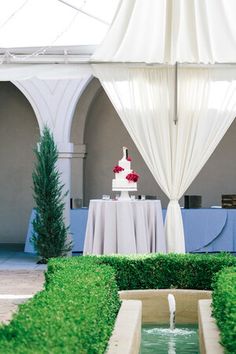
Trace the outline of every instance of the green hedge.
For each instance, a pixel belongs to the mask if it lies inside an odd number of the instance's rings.
[[[120,290],[131,289],[179,288],[184,289],[188,289],[211,290],[212,279],[216,273],[225,267],[236,265],[236,258],[228,254],[210,255],[200,255],[188,254],[184,255],[174,254],[165,255],[157,254],[155,255],[150,255],[130,258],[126,257],[102,257],[102,263],[112,266],[115,270],[117,283]]]
[[[0,328],[0,354],[17,353],[26,354],[47,353],[70,354],[68,353],[93,354],[104,353],[108,341],[113,329],[116,316],[120,306],[114,272],[111,268],[104,265],[99,265],[95,262],[81,257],[76,263],[75,266],[71,265],[60,270],[47,279],[47,283],[46,290],[39,293],[31,300],[27,303],[21,306],[19,312],[13,319],[10,325]]]
[[[225,348],[227,353],[236,353],[236,268],[228,268],[218,273],[215,279],[213,286],[213,300],[212,304],[213,310],[213,314],[216,319],[219,328],[221,333],[221,343]]]
[[[226,267],[236,266],[236,258],[228,254],[214,255],[180,255],[172,254],[166,255],[154,254],[139,256],[89,256],[53,259],[49,263],[46,278],[45,290],[39,293],[31,300],[20,307],[20,311],[13,319],[10,325],[0,328],[0,354],[45,354],[67,354],[71,353],[88,354],[99,354],[104,352],[111,334],[119,307],[118,290],[158,288],[211,289],[212,280],[216,273]]]
[[[167,254],[169,255],[156,254],[137,256],[107,256],[91,257],[87,256],[82,258],[92,258],[96,262],[110,266],[116,271],[116,279],[119,290],[170,288],[212,290],[212,280],[215,274],[225,267],[236,266],[236,257],[223,253],[216,255],[209,255],[187,254],[183,255],[177,254]],[[49,265],[49,274],[62,267],[76,264],[80,258],[74,257],[69,259],[56,260]]]

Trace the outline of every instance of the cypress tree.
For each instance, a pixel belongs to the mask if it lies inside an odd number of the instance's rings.
[[[39,148],[34,150],[36,158],[35,168],[32,174],[34,195],[33,195],[36,206],[36,216],[33,222],[33,231],[31,240],[37,253],[41,258],[40,263],[47,263],[49,258],[64,256],[72,249],[72,244],[67,239],[67,235],[69,227],[65,227],[63,212],[65,208],[64,197],[68,194],[63,192],[64,185],[60,182],[60,174],[56,166],[58,158],[58,151],[53,136],[48,127],[44,127],[42,135],[40,139]]]

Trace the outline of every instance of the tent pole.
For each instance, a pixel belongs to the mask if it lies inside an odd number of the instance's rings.
[[[175,66],[175,83],[174,100],[174,122],[176,126],[178,119],[178,64],[176,61]]]

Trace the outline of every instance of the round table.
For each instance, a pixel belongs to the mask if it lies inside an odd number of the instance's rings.
[[[160,200],[120,200],[116,201],[112,200],[91,200],[89,206],[88,218],[86,232],[84,248],[84,254],[121,254],[154,253],[159,252],[166,253],[166,244],[165,240],[163,222],[161,204]]]

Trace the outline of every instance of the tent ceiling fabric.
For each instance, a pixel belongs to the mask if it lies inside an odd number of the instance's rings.
[[[66,46],[79,45],[97,45],[102,41],[107,31],[115,13],[120,0],[66,0],[64,4],[58,0],[12,0],[6,1],[2,0],[0,3],[0,48],[39,47]],[[73,6],[82,11],[76,10]],[[97,20],[98,17],[101,21]],[[70,7],[66,3],[71,5]]]
[[[121,5],[105,39],[91,59],[95,62],[132,62],[155,63],[165,63],[174,64],[175,62],[184,63],[235,63],[236,59],[236,23],[235,19],[236,9],[236,0],[190,0],[125,0]]]

